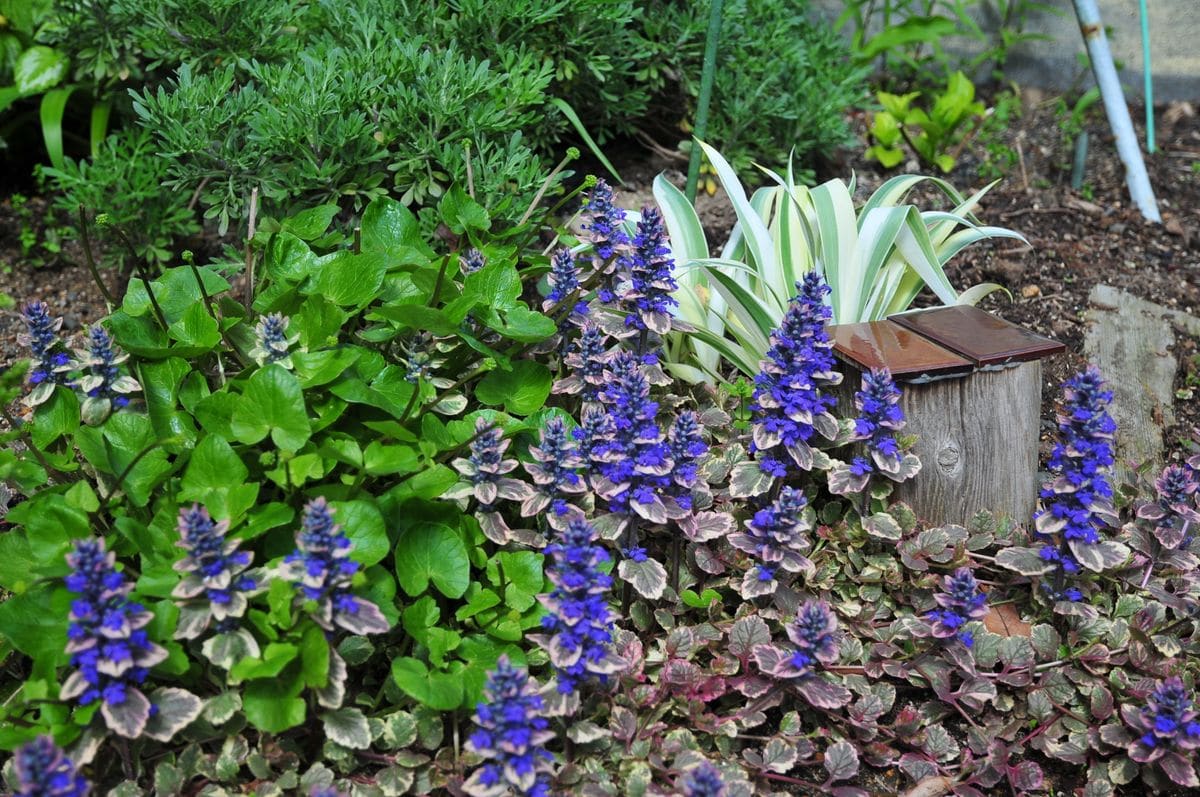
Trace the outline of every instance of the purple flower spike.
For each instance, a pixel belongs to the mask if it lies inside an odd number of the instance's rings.
[[[579,269],[569,249],[561,248],[554,252],[551,259],[551,269],[547,278],[550,290],[543,305],[543,310],[548,310],[560,304],[580,290]]]
[[[603,261],[612,260],[619,250],[631,244],[629,238],[622,225],[626,216],[625,211],[615,205],[612,189],[605,180],[599,179],[585,199],[582,217],[582,226],[598,258]]]
[[[1154,482],[1158,501],[1140,506],[1137,512],[1138,517],[1154,522],[1153,535],[1163,547],[1174,550],[1186,546],[1194,536],[1196,530],[1200,523],[1200,513],[1196,508],[1197,490],[1200,486],[1193,469],[1186,465],[1168,465]]]
[[[557,383],[554,388],[556,393],[580,394],[585,402],[593,402],[598,401],[600,390],[605,380],[604,374],[608,353],[608,347],[605,334],[595,324],[584,322],[577,341],[571,346],[564,359],[564,363],[571,369],[571,374]]]
[[[704,761],[689,771],[683,780],[683,793],[685,797],[722,797],[727,793],[719,771],[711,763]]]
[[[841,375],[835,372],[831,341],[825,329],[832,312],[823,302],[830,289],[815,272],[809,272],[797,286],[799,293],[792,301],[779,328],[771,333],[771,345],[756,377],[753,398],[753,451],[760,454],[759,461],[765,472],[775,475],[782,469],[793,467],[803,470],[812,469],[813,453],[809,443],[815,432],[830,440],[837,436],[837,423],[829,411],[836,403],[836,399],[826,391],[841,382]]]
[[[150,700],[139,690],[151,668],[166,659],[167,651],[151,641],[145,629],[154,615],[128,597],[134,586],[115,568],[115,554],[106,551],[103,540],[79,539],[65,561],[73,570],[65,579],[67,589],[77,595],[71,603],[66,648],[73,669],[60,690],[60,700],[77,700],[81,706],[100,701],[103,716],[111,730],[129,739],[140,736],[151,714]]]
[[[523,467],[534,480],[533,494],[523,502],[521,514],[526,517],[542,513],[549,509],[548,521],[554,528],[561,528],[567,517],[580,514],[580,510],[569,503],[571,497],[585,491],[586,487],[580,472],[584,462],[572,437],[567,431],[565,424],[561,417],[555,416],[547,420],[538,445],[530,447],[529,451],[534,461],[523,463]]]
[[[1136,762],[1147,763],[1170,757],[1174,763],[1190,763],[1200,745],[1200,715],[1188,690],[1179,677],[1171,677],[1161,682],[1147,700],[1146,706],[1139,711],[1127,706],[1122,708],[1122,717],[1140,736],[1128,746],[1128,755]]]
[[[482,269],[486,264],[486,258],[478,248],[470,247],[459,257],[459,264],[462,274],[467,275],[474,273]]]
[[[904,427],[904,416],[899,404],[901,395],[887,369],[870,370],[863,374],[863,389],[855,394],[855,403],[860,415],[855,421],[855,433],[858,439],[866,441],[867,448],[878,466],[885,470],[897,469],[900,452],[894,433]]]
[[[386,632],[391,626],[375,604],[352,594],[352,580],[360,565],[348,558],[353,545],[341,527],[333,521],[333,510],[322,496],[305,505],[301,529],[296,536],[297,549],[284,559],[283,573],[295,584],[299,599],[313,606],[309,615],[315,623],[328,632],[338,626],[356,635]]]
[[[605,409],[585,412],[580,432],[581,448],[591,462],[594,474],[592,479],[597,495],[608,500],[610,512],[634,512],[652,522],[663,523],[671,516],[684,513],[672,498],[670,507],[663,499],[668,498],[674,469],[671,447],[656,420],[659,405],[650,398],[650,387],[636,356],[626,351],[618,351],[608,359],[603,385],[598,396]]]
[[[480,510],[486,512],[492,511],[498,498],[524,502],[533,494],[527,483],[506,476],[518,466],[518,460],[505,458],[505,454],[511,442],[503,436],[502,430],[481,417],[476,420],[476,434],[470,445],[470,457],[454,459],[453,465],[465,479],[465,486],[449,494],[455,497],[462,495],[471,495],[478,501]]]
[[[772,579],[777,566],[790,573],[812,572],[814,564],[802,554],[812,546],[807,534],[812,530],[806,498],[802,491],[784,486],[778,497],[769,507],[758,510],[746,523],[746,530],[729,535],[728,540],[733,547],[751,554],[760,563],[758,572],[753,571],[753,583],[744,582],[744,588],[752,590],[754,596],[770,593],[776,585]],[[762,578],[764,572],[771,577]]]
[[[621,298],[627,314],[625,321],[628,326],[641,330],[649,330],[661,335],[670,331],[671,323],[670,308],[679,304],[671,295],[678,287],[673,275],[674,263],[667,243],[665,226],[660,212],[656,209],[648,207],[643,209],[633,244],[633,252],[629,261],[630,285]]]
[[[15,797],[85,797],[91,793],[91,786],[87,780],[76,772],[74,764],[54,742],[49,736],[40,736],[16,751],[13,758],[16,780]]]
[[[48,399],[57,385],[71,386],[69,373],[73,366],[71,360],[58,337],[63,322],[62,318],[51,318],[46,303],[34,301],[25,305],[21,313],[27,328],[26,333],[18,335],[18,343],[29,347],[32,361],[27,380],[34,388],[25,401],[28,406],[37,406]]]
[[[964,628],[967,623],[974,620],[982,620],[987,614],[986,595],[979,590],[977,582],[970,568],[960,568],[953,575],[945,576],[943,582],[943,592],[934,596],[940,608],[929,612],[926,616],[932,625],[934,638],[956,638],[968,647],[973,645],[973,635]]]
[[[173,568],[185,576],[172,592],[172,596],[180,601],[180,616],[175,635],[176,639],[193,639],[202,635],[212,623],[216,633],[231,633],[239,627],[239,621],[248,607],[247,597],[262,588],[262,575],[245,572],[253,560],[253,553],[238,550],[240,541],[227,539],[228,521],[213,521],[205,507],[195,504],[190,508],[181,509],[177,526],[181,539],[175,543],[188,553]]]
[[[1112,502],[1113,490],[1108,476],[1114,459],[1113,440],[1117,425],[1106,409],[1113,398],[1098,370],[1093,365],[1064,384],[1064,397],[1058,417],[1060,439],[1054,448],[1048,466],[1051,476],[1041,489],[1042,508],[1035,517],[1036,533],[1043,542],[1040,553],[1043,560],[1055,563],[1056,569],[1042,584],[1054,600],[1073,600],[1074,595],[1083,596],[1077,588],[1068,593],[1064,582],[1079,573],[1082,567],[1096,572],[1122,564],[1128,551],[1123,546],[1103,539],[1100,530],[1117,522]]]
[[[609,606],[607,598],[613,579],[598,569],[609,561],[609,555],[598,545],[594,528],[582,518],[570,520],[558,541],[546,547],[546,553],[553,559],[547,573],[555,588],[550,594],[539,596],[548,613],[541,622],[549,635],[539,635],[535,640],[547,650],[556,671],[559,693],[574,693],[582,680],[593,678],[604,684],[608,676],[619,669],[622,663],[612,655],[611,646],[616,616]]]
[[[476,797],[489,797],[510,792],[531,797],[549,797],[553,757],[544,747],[554,736],[544,716],[544,704],[535,684],[525,671],[511,667],[507,656],[501,656],[495,668],[489,675],[484,689],[485,701],[478,704],[474,718],[478,730],[469,737],[467,747],[486,761],[472,773],[463,786],[465,792]]]
[[[88,330],[85,349],[76,350],[77,357],[73,365],[84,374],[79,381],[79,388],[86,394],[81,408],[81,416],[86,423],[93,425],[103,422],[113,410],[126,407],[130,401],[127,394],[142,390],[140,384],[130,376],[120,374],[120,364],[128,360],[128,355],[120,351],[104,328],[97,325]]]
[[[278,363],[286,368],[292,368],[290,356],[291,347],[301,338],[298,334],[288,335],[287,331],[291,321],[288,317],[278,313],[273,313],[261,318],[255,326],[255,345],[248,354],[260,365]]]

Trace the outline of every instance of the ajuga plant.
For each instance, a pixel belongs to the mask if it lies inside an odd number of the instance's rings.
[[[894,385],[873,373],[852,407],[825,404],[835,378],[819,328],[824,292],[809,284],[803,323],[781,329],[761,387],[708,389],[671,382],[657,363],[663,341],[650,292],[676,278],[661,241],[638,252],[638,212],[596,231],[536,210],[519,226],[496,222],[465,190],[448,189],[435,237],[397,200],[369,202],[353,239],[333,235],[327,207],[265,225],[251,251],[255,281],[234,292],[220,269],[199,261],[132,284],[103,323],[120,374],[138,379],[137,400],[85,425],[81,397],[77,370],[3,432],[0,475],[13,493],[0,539],[1,748],[10,753],[46,735],[99,791],[338,793],[824,794],[866,797],[886,782],[897,791],[937,788],[966,797],[997,793],[1160,791],[1199,788],[1192,760],[1199,631],[1194,463],[1175,456],[1156,487],[1112,489],[1108,524],[1071,520],[1130,553],[1095,575],[1062,530],[980,515],[960,525],[930,526],[891,498],[883,465],[906,455]],[[1046,509],[1060,500],[1096,510],[1112,437],[1097,376],[1071,381]],[[872,469],[864,505],[832,490],[834,463],[861,456]],[[1045,545],[1078,560],[1080,601],[1049,600],[1056,562],[1041,558]],[[24,362],[0,375],[4,407],[33,391]],[[812,426],[806,470],[781,439]],[[831,416],[831,437],[813,422],[812,406]],[[763,472],[760,456],[782,461],[782,476]],[[65,349],[39,343],[38,362]],[[8,787],[19,791],[17,767],[7,766]],[[461,267],[473,246],[483,265]]]
[[[16,780],[14,794],[18,797],[87,797],[91,792],[91,786],[83,776],[77,772],[74,764],[54,742],[49,736],[40,736],[17,750],[13,758],[13,767]]]

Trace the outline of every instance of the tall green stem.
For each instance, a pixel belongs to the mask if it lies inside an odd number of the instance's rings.
[[[722,19],[723,0],[712,0],[702,70],[700,91],[694,128],[694,138],[701,141],[706,134],[709,109],[716,68],[717,51]],[[686,198],[694,204],[699,173],[701,152],[699,147],[694,145],[691,152],[686,189]]]

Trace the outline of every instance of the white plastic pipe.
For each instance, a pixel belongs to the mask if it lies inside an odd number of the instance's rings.
[[[1076,13],[1087,48],[1094,76],[1099,87],[1110,126],[1115,136],[1118,152],[1126,171],[1126,181],[1132,199],[1147,220],[1160,224],[1161,218],[1118,77],[1095,0],[1074,0]]]

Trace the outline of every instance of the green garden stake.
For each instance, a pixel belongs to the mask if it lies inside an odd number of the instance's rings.
[[[1152,71],[1151,63],[1150,40],[1147,0],[1139,0],[1143,56],[1144,90],[1146,121],[1147,151],[1151,154],[1156,152],[1154,111],[1153,106]]]
[[[696,140],[703,140],[706,133],[708,114],[715,75],[717,51],[722,19],[723,0],[712,0],[702,71],[701,84],[693,135]],[[694,204],[699,173],[701,153],[699,148],[694,145],[691,152],[686,188],[686,196],[689,202]]]

